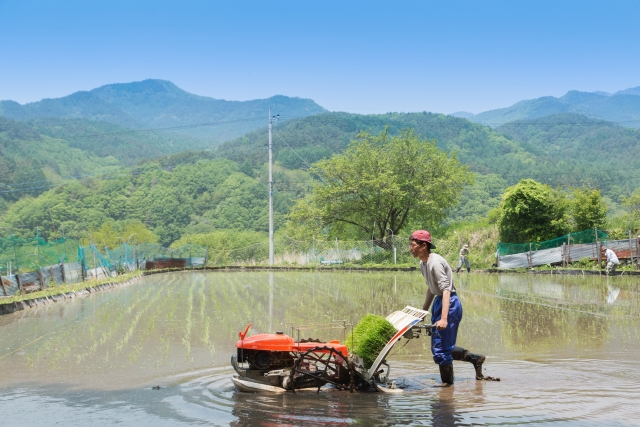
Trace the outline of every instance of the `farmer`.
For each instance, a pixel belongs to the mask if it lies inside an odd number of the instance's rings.
[[[468,273],[470,273],[470,265],[469,261],[467,257],[469,253],[469,251],[468,244],[464,244],[462,248],[459,252],[459,264],[456,270],[457,274],[460,270],[463,264],[464,263],[467,269]]]
[[[428,310],[433,300],[432,313],[432,323],[436,329],[431,336],[433,359],[439,366],[442,382],[446,384],[454,384],[453,360],[460,360],[472,363],[476,372],[476,379],[483,379],[482,366],[486,356],[471,353],[463,348],[456,346],[457,330],[462,317],[462,305],[457,296],[453,280],[453,273],[451,268],[443,257],[430,251],[436,247],[431,242],[431,234],[425,230],[416,230],[410,236],[410,250],[413,256],[420,259],[420,269],[426,281],[427,289],[423,310]]]
[[[606,273],[608,276],[611,272],[611,274],[615,274],[616,267],[619,263],[619,261],[615,252],[603,245],[602,249],[606,258]]]

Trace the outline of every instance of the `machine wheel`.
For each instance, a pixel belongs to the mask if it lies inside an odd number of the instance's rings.
[[[355,371],[345,356],[339,351],[334,348],[325,346],[317,346],[299,355],[295,361],[288,379],[286,388],[295,392],[296,389],[317,387],[319,391],[322,386],[328,383],[332,384],[339,390],[349,390],[353,392],[355,385]]]

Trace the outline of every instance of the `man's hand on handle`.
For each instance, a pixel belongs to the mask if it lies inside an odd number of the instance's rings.
[[[446,319],[441,319],[436,322],[435,323],[434,325],[437,330],[443,330],[447,328],[448,322]]]

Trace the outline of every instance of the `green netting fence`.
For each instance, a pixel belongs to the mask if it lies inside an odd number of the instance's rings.
[[[520,244],[507,243],[499,242],[498,247],[499,255],[502,256],[554,248],[560,247],[564,244],[586,244],[593,243],[597,241],[607,241],[609,237],[607,234],[600,230],[594,229],[590,229],[579,232],[572,233],[550,240],[539,242],[532,242]]]
[[[186,245],[179,248],[167,248],[156,244],[148,243],[136,245],[124,244],[114,249],[110,249],[92,244],[87,246],[81,246],[77,239],[63,238],[47,241],[39,237],[29,238],[22,238],[14,236],[0,238],[0,275],[7,275],[38,270],[44,267],[63,263],[68,264],[75,263],[82,264],[85,269],[102,268],[113,271],[122,267],[131,270],[148,260],[183,258],[187,259],[196,258],[204,260],[206,253],[206,247],[195,245]]]
[[[60,284],[76,283],[87,279],[108,277],[128,271],[150,268],[181,268],[205,265],[207,251],[205,247],[190,244],[177,248],[166,248],[157,244],[123,245],[114,249],[95,245],[83,246],[79,245],[77,240],[63,238],[48,242],[38,237],[25,239],[12,236],[0,240],[0,297],[7,297],[19,293],[30,293]]]
[[[10,236],[5,238],[0,239],[0,271],[3,275],[20,271],[33,271],[38,269],[43,266],[63,263],[79,262],[78,244],[77,240],[64,238],[48,241],[48,242],[39,237],[29,238],[21,238],[14,236]]]

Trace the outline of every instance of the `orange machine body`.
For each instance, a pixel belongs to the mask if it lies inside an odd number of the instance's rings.
[[[341,353],[346,357],[348,354],[348,350],[347,346],[342,344],[337,340],[330,341],[325,343],[309,342],[296,343],[293,338],[283,334],[265,334],[252,335],[236,342],[236,348],[242,348],[246,350],[256,350],[286,352],[303,352],[316,347],[326,347],[333,348]]]

